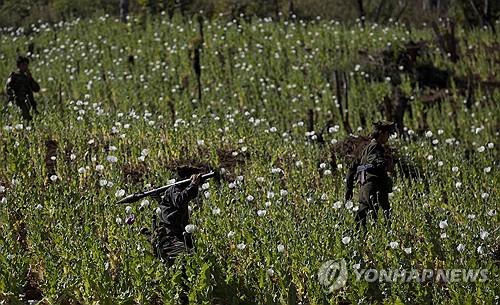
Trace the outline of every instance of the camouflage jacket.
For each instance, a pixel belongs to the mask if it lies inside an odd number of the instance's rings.
[[[385,147],[374,140],[372,140],[364,149],[359,157],[353,162],[349,168],[346,179],[346,190],[351,192],[354,187],[354,183],[358,175],[358,167],[364,165],[368,165],[372,168],[367,169],[365,173],[365,182],[374,182],[382,186],[389,192],[392,187],[392,182],[387,172],[392,163],[392,160],[390,155]]]
[[[7,80],[5,88],[9,99],[9,101],[14,101],[18,103],[26,102],[33,107],[36,108],[36,103],[33,96],[33,92],[40,92],[40,86],[32,77],[25,74],[17,71],[18,72],[12,72]]]
[[[198,195],[198,187],[191,184],[183,189],[175,186],[171,187],[166,190],[159,206],[161,212],[154,216],[153,233],[156,237],[158,242],[162,242],[165,238],[174,237],[182,241],[184,239],[183,234],[186,225],[188,225],[189,217],[188,203]]]

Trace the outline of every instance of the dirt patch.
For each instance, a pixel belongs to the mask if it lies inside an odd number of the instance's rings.
[[[40,285],[43,281],[43,271],[40,265],[30,266],[27,273],[26,277],[26,281],[23,287],[23,296],[24,294],[23,300],[40,300],[43,298],[43,294]]]
[[[122,166],[122,171],[123,177],[127,183],[131,183],[135,184],[140,183],[144,181],[144,176],[148,173],[148,169],[146,165],[142,164],[133,165],[127,164],[126,164]]]
[[[447,94],[446,90],[432,90],[432,89],[427,92],[427,93],[423,95],[421,99],[423,103],[430,105],[430,104],[437,103],[441,102],[448,94]]]
[[[45,143],[46,150],[45,163],[46,168],[48,177],[49,177],[56,174],[57,151],[58,145],[57,141],[56,141],[52,139],[48,139]]]
[[[365,136],[350,136],[343,140],[338,142],[333,145],[331,150],[332,154],[332,160],[337,160],[338,158],[345,162],[350,163],[354,162],[361,154],[364,148],[368,145],[372,138]]]
[[[210,162],[208,158],[211,154],[208,150],[199,148],[197,154],[201,158],[189,157],[185,157],[169,161],[164,167],[177,174],[178,178],[188,178],[191,174],[202,173],[206,173],[213,170],[219,170],[224,169],[224,172],[221,178],[228,181],[236,180],[236,175],[237,169],[245,165],[251,155],[247,152],[242,152],[235,148],[225,147],[216,149],[216,153],[218,160],[218,164],[215,165]],[[187,151],[186,151],[180,155],[188,155]]]
[[[206,162],[191,158],[180,159],[174,160],[168,163],[166,167],[171,171],[176,173],[180,178],[187,178],[193,174],[202,173],[206,173],[210,171],[212,167]]]
[[[217,154],[219,162],[219,167],[225,169],[225,173],[223,177],[227,180],[235,180],[236,174],[237,169],[243,167],[246,163],[250,156],[248,152],[241,152],[236,149],[227,147],[217,149]]]
[[[20,248],[24,251],[28,251],[27,233],[27,229],[26,224],[24,221],[24,217],[20,209],[19,208],[17,209],[9,212],[9,221],[12,225],[12,229],[16,238],[16,240],[19,244]]]

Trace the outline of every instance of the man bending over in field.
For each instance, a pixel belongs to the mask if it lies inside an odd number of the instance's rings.
[[[356,177],[360,185],[359,199],[360,205],[355,217],[358,227],[361,223],[366,228],[366,219],[368,212],[372,211],[375,218],[380,206],[383,210],[387,221],[389,221],[390,215],[390,208],[388,195],[392,190],[392,181],[387,172],[393,170],[393,159],[386,144],[391,134],[395,132],[395,128],[394,123],[386,122],[378,122],[374,124],[374,130],[371,135],[372,139],[370,143],[366,146],[359,157],[351,165],[348,172],[346,180],[346,191],[345,200],[351,200],[353,196],[354,181]]]

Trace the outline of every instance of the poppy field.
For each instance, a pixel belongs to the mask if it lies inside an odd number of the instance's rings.
[[[411,28],[401,23],[344,25],[331,20],[285,21],[251,18],[232,20],[133,17],[125,24],[108,15],[91,19],[0,29],[0,74],[3,82],[14,69],[17,54],[29,55],[31,73],[43,89],[35,96],[40,113],[30,122],[23,121],[16,105],[8,102],[2,88],[0,124],[0,304],[87,304],[177,304],[184,281],[191,304],[496,304],[500,303],[499,266],[500,262],[498,168],[500,42],[492,30],[454,28],[455,49],[429,25]],[[344,200],[345,178],[350,160],[341,143],[350,135],[369,136],[374,121],[401,119],[400,130],[389,142],[398,155],[390,202],[392,210],[391,221],[369,219],[366,233],[358,231],[353,217],[358,207],[356,191],[353,202]],[[194,249],[168,269],[154,256],[150,242],[139,233],[142,227],[151,227],[151,219],[159,204],[151,197],[126,206],[115,203],[126,195],[172,182],[179,165],[193,165],[222,172],[220,180],[207,180],[190,206]],[[371,269],[411,270],[436,269],[486,270],[485,278],[432,278],[421,280],[367,281],[356,277],[355,270]],[[345,260],[349,275],[343,286],[331,292],[317,276],[322,265],[329,260]],[[450,26],[444,19],[436,25],[444,38]],[[405,97],[405,103],[393,102],[395,92]],[[442,75],[445,81],[430,82],[431,77]]]

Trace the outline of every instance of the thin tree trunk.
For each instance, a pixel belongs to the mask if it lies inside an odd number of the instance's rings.
[[[149,0],[149,6],[151,14],[156,14],[157,12],[157,0]]]
[[[365,13],[363,4],[363,0],[357,0],[358,10],[361,22],[363,29],[365,26]]]
[[[381,13],[384,5],[386,2],[386,0],[381,0],[379,5],[378,6],[373,20],[374,20],[375,23],[378,23],[380,16]]]
[[[127,17],[129,12],[129,0],[120,0],[120,20],[125,23],[127,21]]]

